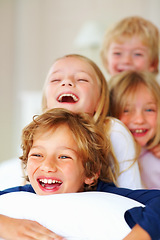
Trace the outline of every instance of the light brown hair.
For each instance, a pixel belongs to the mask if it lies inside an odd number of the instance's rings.
[[[37,134],[39,135],[51,130],[54,131],[56,127],[66,124],[70,129],[77,144],[78,148],[78,153],[82,160],[82,162],[85,172],[85,176],[89,178],[93,178],[95,180],[93,185],[96,186],[97,182],[97,174],[99,175],[99,179],[106,182],[116,182],[116,173],[114,170],[114,166],[108,155],[110,148],[109,140],[107,138],[106,134],[104,134],[102,129],[99,124],[95,125],[93,118],[89,117],[89,115],[84,113],[79,113],[81,114],[70,112],[69,110],[56,108],[48,111],[39,116],[35,116],[30,124],[23,129],[22,136],[22,146],[23,154],[20,158],[22,161],[25,168],[28,160],[28,155],[31,148],[33,144],[34,138]],[[85,186],[85,190],[89,190],[92,186]]]

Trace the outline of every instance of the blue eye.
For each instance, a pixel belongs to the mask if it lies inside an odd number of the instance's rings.
[[[146,109],[147,112],[153,112],[155,110],[153,109]]]
[[[134,53],[135,56],[143,56],[143,54],[141,53]]]
[[[69,156],[63,155],[58,158],[63,159],[71,158]]]
[[[38,158],[43,156],[40,154],[39,154],[34,153],[29,156],[33,157],[37,157]]]
[[[130,111],[128,109],[123,109],[125,110],[122,112],[126,113]]]
[[[113,52],[113,56],[114,55],[120,56],[121,54],[121,52]]]

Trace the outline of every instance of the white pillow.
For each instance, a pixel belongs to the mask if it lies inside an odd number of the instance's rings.
[[[69,240],[119,240],[125,237],[130,232],[130,228],[125,221],[124,216],[125,211],[136,206],[142,206],[142,204],[130,199],[117,195],[109,193],[97,192],[74,193],[58,194],[54,195],[40,196],[32,193],[24,192],[16,192],[3,195],[0,198],[0,213],[11,217],[34,220],[40,223],[53,231]]]
[[[4,161],[0,163],[0,190],[2,190],[10,188],[17,186],[23,185],[24,183],[23,173],[20,159],[16,158],[12,158]]]

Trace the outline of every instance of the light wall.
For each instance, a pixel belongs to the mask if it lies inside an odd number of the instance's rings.
[[[72,0],[0,0],[0,27],[1,31],[0,38],[0,79],[1,83],[0,94],[0,109],[1,113],[0,124],[0,161],[19,156],[19,150],[21,130],[24,124],[24,113],[28,111],[21,96],[31,91],[41,92],[46,74],[54,59],[68,53],[76,52],[84,54],[92,58],[102,68],[99,56],[99,48],[93,49],[80,49],[75,44],[75,40],[80,30],[85,23],[92,21],[97,22],[104,30],[112,23],[119,20],[124,17],[132,15],[139,15],[150,20],[159,27],[160,25],[160,0],[154,0],[82,0],[80,1]],[[37,104],[40,109],[40,99]]]

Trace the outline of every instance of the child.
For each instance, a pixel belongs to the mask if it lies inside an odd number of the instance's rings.
[[[113,76],[123,71],[129,70],[142,71],[147,71],[152,72],[156,74],[158,73],[159,51],[159,32],[157,27],[151,22],[141,17],[132,16],[134,17],[128,17],[123,19],[117,23],[111,28],[106,32],[102,46],[101,53],[101,57],[105,68],[110,75]]]
[[[100,123],[104,124],[105,130],[110,137],[112,143],[111,152],[116,158],[113,164],[113,169],[115,178],[115,182],[118,186],[135,189],[142,188],[140,177],[138,164],[135,161],[136,157],[135,144],[132,137],[126,128],[119,122],[115,119],[110,118],[106,118],[109,105],[109,93],[107,83],[102,73],[96,64],[89,59],[83,56],[72,54],[63,57],[55,61],[49,71],[44,85],[42,105],[43,112],[52,108],[64,108],[76,112],[83,112],[87,113],[93,117],[96,124]]]
[[[100,126],[95,124],[94,121],[87,115],[74,113],[64,109],[53,109],[33,119],[31,123],[24,128],[22,136],[22,144],[23,154],[21,160],[26,168],[30,184],[6,190],[0,192],[2,194],[19,191],[25,191],[35,193],[39,195],[48,195],[62,193],[71,193],[92,190],[112,193],[124,196],[138,201],[146,205],[144,208],[140,207],[132,208],[125,213],[125,218],[129,226],[134,229],[123,239],[125,240],[133,239],[139,240],[143,240],[159,239],[160,235],[159,219],[160,217],[160,191],[156,190],[133,190],[118,188],[112,183],[114,179],[112,171],[112,166],[108,157],[109,143]],[[34,238],[35,233],[34,229],[22,228],[24,220],[15,219],[0,215],[0,236],[5,239],[42,239],[40,238]],[[55,236],[50,231],[50,238],[48,232],[44,239],[62,239],[60,236]],[[20,235],[20,238],[17,238],[17,232],[21,233],[23,229],[23,235],[28,234],[27,238]],[[5,222],[2,221],[4,217]]]
[[[160,87],[155,78],[151,73],[128,71],[130,72],[124,72],[113,77],[111,79],[109,83],[110,91],[110,115],[115,117],[121,120],[128,128],[131,132],[135,139],[137,143],[141,146],[142,150],[138,160],[140,167],[141,177],[145,188],[153,188],[160,189],[160,160],[153,155],[149,150],[160,143]]]

